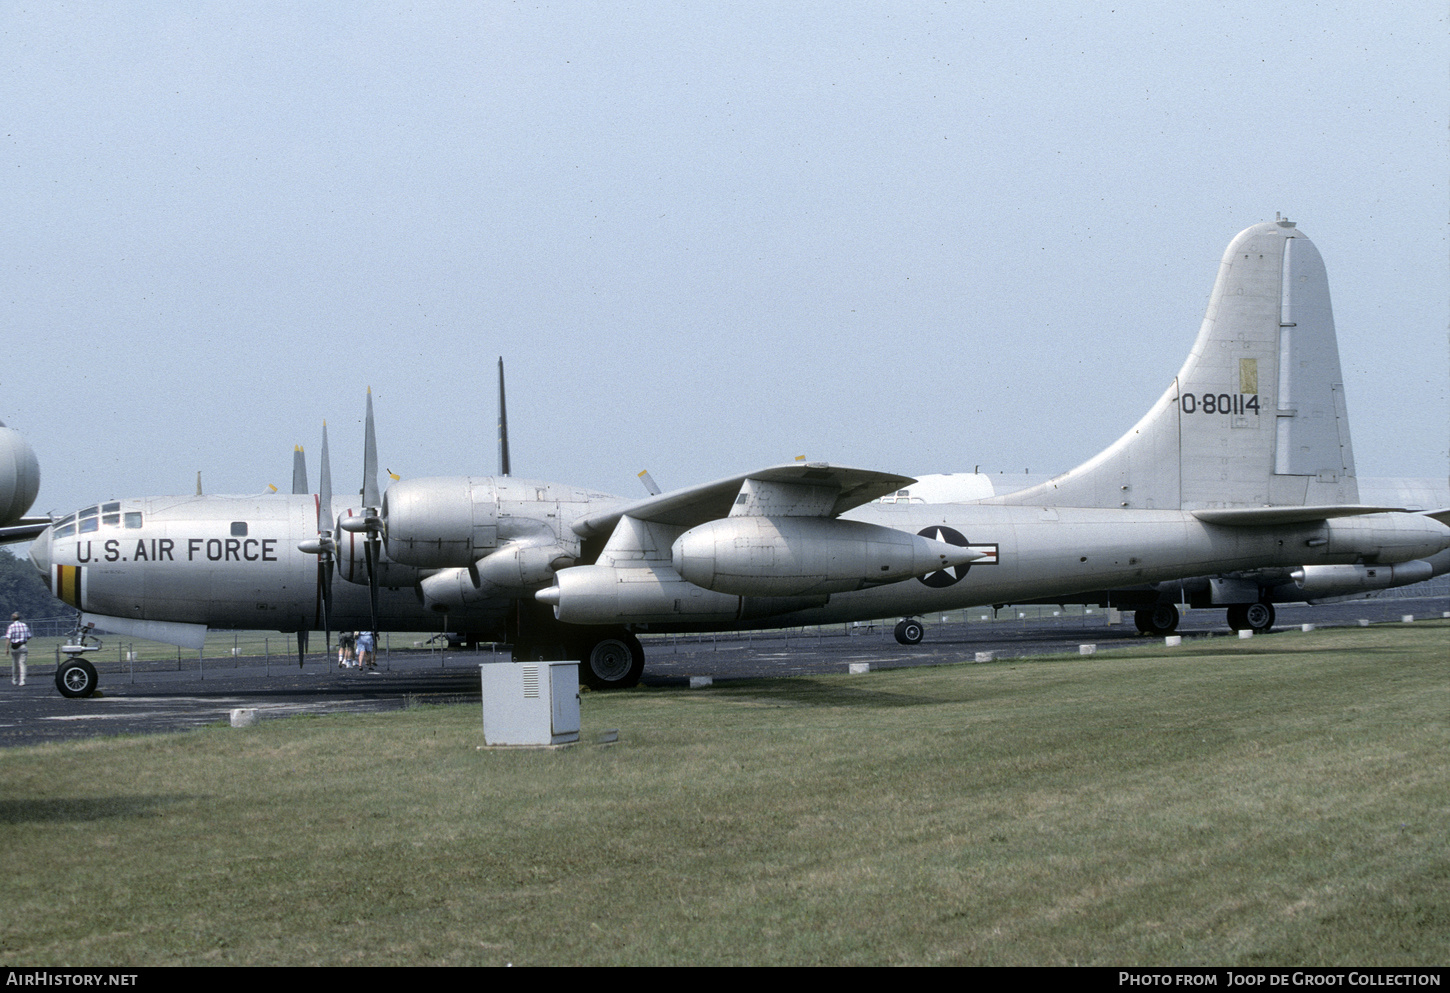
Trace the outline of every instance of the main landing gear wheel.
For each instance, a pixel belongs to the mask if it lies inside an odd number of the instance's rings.
[[[1176,606],[1172,604],[1159,604],[1153,607],[1137,610],[1134,616],[1135,623],[1139,631],[1145,634],[1162,635],[1170,634],[1179,626],[1180,614]]]
[[[919,644],[924,639],[924,627],[921,622],[909,618],[896,623],[894,630],[894,635],[899,644],[910,646]]]
[[[638,684],[644,668],[644,653],[639,638],[626,631],[619,631],[584,642],[580,663],[580,681],[592,689],[601,690],[631,688]]]
[[[1252,630],[1256,633],[1266,633],[1272,629],[1276,616],[1274,607],[1267,603],[1252,603],[1250,604],[1236,604],[1229,607],[1227,611],[1228,625],[1235,630]]]
[[[58,691],[64,696],[70,698],[90,697],[96,690],[98,683],[98,676],[94,667],[85,659],[76,659],[63,663],[56,673],[55,682]]]

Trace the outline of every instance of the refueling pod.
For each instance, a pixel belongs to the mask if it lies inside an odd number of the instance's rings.
[[[731,516],[694,527],[677,538],[671,549],[674,568],[688,582],[716,592],[753,597],[792,597],[846,592],[896,582],[969,563],[985,557],[983,553],[892,528],[856,521],[816,517]]]
[[[1418,559],[1391,565],[1308,565],[1292,571],[1290,576],[1306,598],[1313,599],[1353,595],[1425,581],[1433,577],[1434,569],[1430,562]]]

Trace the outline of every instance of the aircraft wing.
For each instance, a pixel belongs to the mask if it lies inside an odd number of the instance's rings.
[[[1306,523],[1334,518],[1404,511],[1401,507],[1355,505],[1321,505],[1317,506],[1289,506],[1213,509],[1204,509],[1191,511],[1194,517],[1206,523],[1234,527],[1279,526]]]
[[[46,530],[51,523],[50,517],[30,517],[22,518],[13,524],[0,528],[0,544],[7,544],[33,540]]]
[[[624,515],[642,521],[688,528],[729,516],[747,480],[768,484],[794,484],[826,491],[834,490],[835,494],[806,515],[796,511],[797,516],[833,517],[915,482],[911,477],[819,463],[789,463],[648,497],[631,504],[584,517],[572,524],[574,532],[585,538],[610,534]]]
[[[1450,527],[1450,508],[1433,511],[1426,512],[1425,515],[1434,519]]]

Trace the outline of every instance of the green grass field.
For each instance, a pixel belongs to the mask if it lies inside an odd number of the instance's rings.
[[[177,735],[102,739],[0,752],[0,832],[7,865],[0,882],[0,957],[9,964],[1212,964],[1445,964],[1450,946],[1450,624],[1442,622],[1203,641],[1171,651],[1152,644],[1113,653],[725,685],[702,691],[651,689],[583,697],[584,737],[618,727],[620,743],[555,751],[483,751],[477,706],[425,707],[388,715],[298,718]]]

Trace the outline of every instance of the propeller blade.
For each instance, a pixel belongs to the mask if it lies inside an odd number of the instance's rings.
[[[375,650],[379,634],[378,626],[379,567],[380,541],[375,532],[371,532],[364,543],[364,547],[369,579],[370,613],[370,629],[373,635]]]
[[[320,472],[319,495],[319,511],[318,528],[319,534],[325,532],[330,536],[334,529],[332,502],[332,487],[326,422],[324,420]]]
[[[307,479],[306,465],[303,447],[297,444],[294,449],[294,457],[292,491],[293,495],[305,495],[311,492]]]
[[[498,427],[499,449],[499,476],[508,477],[511,473],[505,396],[504,365],[501,355],[498,362],[499,375],[499,416]]]
[[[327,427],[324,420],[323,427],[318,500],[319,572],[321,599],[321,618],[324,635],[325,650],[330,651],[330,620],[332,609],[332,582],[335,558],[333,552],[334,517],[332,503],[332,488]]]
[[[365,431],[364,476],[362,495],[363,506],[369,511],[373,511],[381,506],[377,479],[378,461],[371,390],[369,386],[367,397]]]

